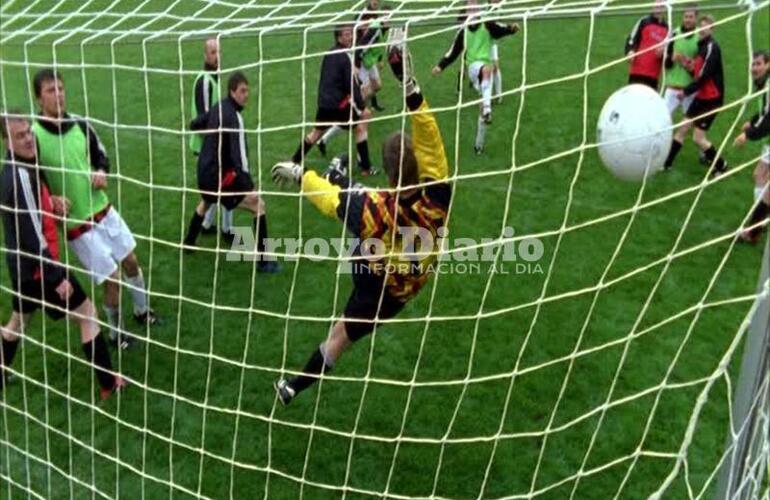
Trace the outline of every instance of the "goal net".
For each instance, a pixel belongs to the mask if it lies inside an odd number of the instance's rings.
[[[146,328],[131,320],[130,282],[120,278],[125,329],[138,340],[128,350],[111,350],[114,368],[130,383],[125,390],[100,403],[93,371],[82,355],[78,326],[37,313],[27,326],[0,399],[0,485],[2,498],[366,498],[699,498],[715,496],[723,479],[730,483],[728,496],[768,497],[768,358],[757,362],[750,388],[740,373],[745,347],[767,335],[768,272],[760,273],[766,239],[752,246],[736,241],[757,205],[752,174],[762,155],[762,142],[732,145],[761,98],[749,74],[753,50],[770,50],[770,3],[698,3],[699,14],[713,14],[725,73],[725,99],[707,137],[730,166],[725,174],[712,179],[689,133],[673,168],[635,184],[616,179],[599,163],[595,125],[604,100],[629,80],[623,45],[637,21],[654,7],[650,2],[509,0],[481,9],[491,18],[519,24],[519,33],[497,40],[502,92],[495,97],[482,154],[473,151],[481,98],[470,82],[461,58],[436,76],[430,72],[452,45],[466,1],[385,1],[388,26],[404,28],[419,85],[439,124],[449,162],[452,194],[447,232],[434,273],[416,298],[349,349],[332,371],[284,408],[276,397],[273,381],[296,374],[342,314],[352,286],[344,225],[319,213],[298,190],[278,189],[271,181],[270,167],[289,158],[314,124],[321,59],[334,43],[334,27],[356,20],[366,6],[362,0],[246,0],[5,0],[0,7],[0,106],[34,118],[39,109],[32,82],[40,69],[54,68],[65,82],[67,112],[86,118],[99,136],[110,161],[106,194],[132,231],[151,306],[161,323]],[[184,252],[183,239],[198,200],[197,161],[189,146],[194,79],[203,69],[205,40],[219,40],[219,88],[226,97],[228,77],[238,69],[249,79],[249,100],[242,112],[250,174],[266,206],[278,273],[261,273],[250,247],[251,214],[235,210],[233,225],[240,233],[233,248],[219,232],[199,236],[195,253]],[[401,89],[385,64],[367,139],[374,167],[382,171],[381,146],[390,133],[412,127]],[[102,309],[104,289],[91,280],[60,230],[61,260],[95,303],[103,333],[109,326]],[[357,153],[354,129],[328,141],[326,158],[315,147],[304,156],[304,168],[323,172],[334,155]],[[0,322],[9,319],[14,288],[5,263],[0,274]],[[350,175],[371,189],[388,187],[384,173],[364,178],[354,166]],[[684,2],[674,0],[663,6],[671,26],[680,26]],[[685,119],[678,109],[672,117],[676,127]],[[49,176],[58,170],[39,165]]]

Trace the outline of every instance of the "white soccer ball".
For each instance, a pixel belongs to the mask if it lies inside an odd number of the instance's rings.
[[[659,94],[647,86],[639,84],[633,84],[624,87],[612,94],[602,108],[597,125],[597,140],[599,154],[604,165],[616,176],[624,180],[638,181],[661,170],[669,151],[673,133],[671,116],[664,101]]]

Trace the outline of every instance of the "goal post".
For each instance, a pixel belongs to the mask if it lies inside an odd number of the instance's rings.
[[[748,331],[738,378],[734,387],[734,397],[730,409],[731,413],[730,426],[715,495],[715,499],[744,499],[761,497],[763,490],[767,496],[767,474],[770,458],[768,451],[768,428],[770,420],[770,236],[765,244],[762,268],[757,287],[757,301]]]

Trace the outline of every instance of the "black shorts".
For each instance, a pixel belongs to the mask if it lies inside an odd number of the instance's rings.
[[[702,100],[702,99],[695,98],[689,107],[686,112],[686,117],[693,119],[693,124],[698,128],[705,131],[709,129],[714,121],[718,113],[713,111],[722,106],[723,103],[721,99]]]
[[[344,318],[349,319],[357,319],[369,321],[345,321],[346,332],[349,339],[354,342],[374,331],[375,324],[374,319],[390,319],[399,313],[405,304],[393,298],[386,293],[384,295],[380,291],[374,292],[354,286],[344,310]],[[379,298],[383,295],[381,304]]]
[[[226,173],[222,180],[221,194],[206,192],[202,192],[202,199],[208,203],[219,204],[228,210],[232,210],[237,207],[250,191],[253,191],[254,185],[250,175],[242,171],[228,175]],[[198,186],[201,191],[217,191],[217,187]],[[237,193],[235,194],[227,194],[229,193]]]
[[[351,124],[349,123],[351,119],[355,122],[360,121],[360,115],[353,107],[352,111],[349,105],[343,108],[318,108],[315,119],[317,128],[328,128],[335,124],[344,129],[350,128]]]
[[[647,86],[657,91],[658,89],[658,80],[652,77],[641,75],[636,75],[633,74],[629,75],[628,84],[642,84]]]
[[[12,310],[21,314],[31,314],[42,307],[50,318],[57,320],[63,318],[67,313],[80,307],[88,298],[79,283],[72,275],[68,279],[74,291],[66,302],[61,299],[56,291],[59,284],[54,285],[48,284],[41,280],[28,280],[13,284],[14,292],[12,299]],[[16,291],[16,286],[20,284],[20,290]]]

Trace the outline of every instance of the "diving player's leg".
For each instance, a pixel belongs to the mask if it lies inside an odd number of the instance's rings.
[[[370,289],[364,289],[354,286],[343,313],[344,319],[336,322],[328,334],[327,339],[312,352],[305,365],[301,374],[291,378],[278,380],[274,385],[279,398],[284,405],[288,404],[295,396],[315,383],[323,373],[328,373],[352,344],[368,335],[375,330],[376,320],[393,318],[403,309],[404,303],[390,297],[387,293],[380,298],[381,293],[374,287]]]

